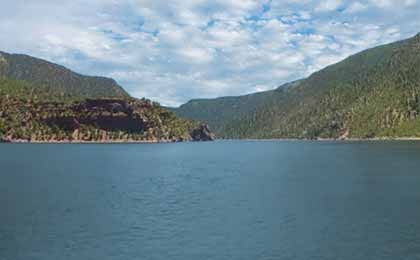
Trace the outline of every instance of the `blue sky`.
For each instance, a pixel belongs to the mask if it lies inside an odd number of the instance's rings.
[[[178,0],[170,1],[148,0],[73,0],[69,1],[43,0],[16,0],[3,2],[0,11],[0,50],[15,53],[24,53],[57,62],[83,74],[98,75],[113,77],[135,97],[147,97],[173,107],[194,98],[206,98],[230,95],[238,95],[275,88],[283,83],[308,76],[313,72],[366,48],[410,37],[420,31],[420,0],[366,0],[352,1],[334,0],[318,1],[304,0],[264,1],[244,0]]]

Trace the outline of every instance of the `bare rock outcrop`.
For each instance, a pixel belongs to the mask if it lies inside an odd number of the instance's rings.
[[[207,124],[203,124],[201,125],[195,129],[194,128],[191,132],[191,137],[193,141],[213,141],[215,140],[215,136],[210,130],[208,125]]]

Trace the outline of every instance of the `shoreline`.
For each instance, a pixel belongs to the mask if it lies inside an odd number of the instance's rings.
[[[73,141],[68,140],[60,141],[56,140],[48,141],[42,141],[20,140],[8,140],[6,141],[0,141],[0,144],[4,143],[5,144],[153,144],[166,143],[170,143],[188,142],[190,141],[185,141],[163,140],[128,140],[126,141],[118,140],[112,141],[114,140],[98,141],[85,141],[81,140]]]
[[[288,141],[315,142],[368,142],[389,141],[420,141],[420,137],[400,137],[396,138],[359,138],[337,139],[330,139],[326,138],[314,139],[310,139],[288,138],[284,138],[262,139],[218,139],[216,140],[235,141],[251,141],[256,142],[261,141],[259,142],[280,141]]]
[[[178,140],[115,140],[93,141],[87,141],[79,140],[75,141],[65,140],[60,141],[56,140],[46,141],[41,141],[21,140],[18,139],[14,140],[0,140],[0,144],[163,144],[176,143],[197,142],[201,141],[185,140],[184,141]],[[376,142],[399,141],[420,141],[420,137],[399,137],[395,138],[359,138],[337,139],[329,139],[325,138],[315,139],[282,138],[264,139],[216,139],[213,141],[239,141],[262,142],[280,142],[284,141],[303,142],[335,142],[339,143],[352,142]]]

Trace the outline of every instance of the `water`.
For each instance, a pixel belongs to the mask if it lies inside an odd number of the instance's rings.
[[[0,145],[0,260],[113,259],[179,260],[226,259],[232,260],[307,259],[420,259],[420,143],[410,142],[319,143],[313,142],[227,142],[129,145]]]

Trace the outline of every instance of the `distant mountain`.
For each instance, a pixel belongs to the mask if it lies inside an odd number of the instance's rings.
[[[276,90],[239,97],[233,97],[205,100],[194,100],[174,110],[179,115],[209,123],[221,137],[230,138],[361,138],[388,137],[420,137],[420,34],[409,39],[373,48],[354,55],[334,65],[329,66],[305,79],[298,81],[286,88],[280,88]]]
[[[213,130],[219,133],[224,133],[224,129],[227,123],[232,121],[241,119],[244,116],[256,112],[257,108],[258,108],[276,101],[281,97],[283,92],[288,88],[300,83],[297,80],[296,82],[288,83],[274,90],[267,91],[258,93],[240,96],[223,97],[214,99],[194,99],[182,105],[178,108],[170,108],[180,116],[205,122],[209,124]]]
[[[15,54],[11,54],[0,52],[0,78],[25,81],[31,84],[32,88],[44,89],[51,90],[64,96],[88,98],[105,97],[128,97],[127,92],[112,79],[100,77],[85,76],[74,72],[62,66],[40,59],[25,55]]]

